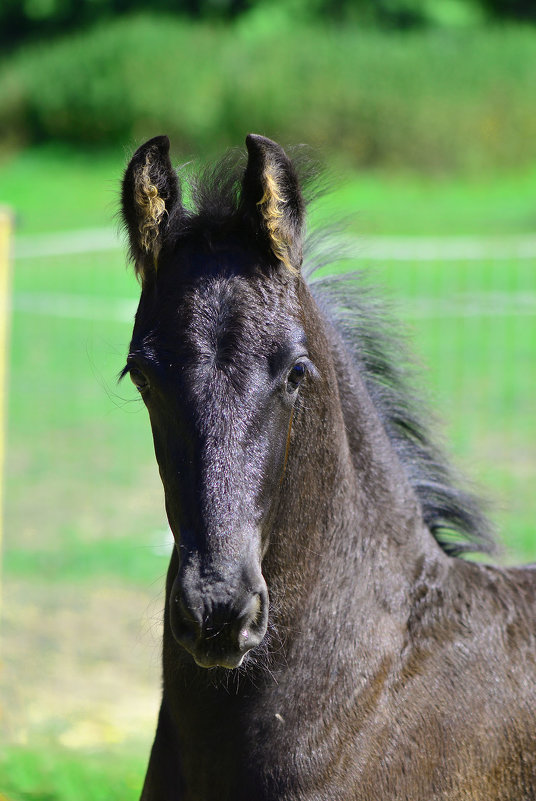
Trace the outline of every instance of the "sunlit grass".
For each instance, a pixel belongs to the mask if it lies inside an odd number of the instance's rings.
[[[449,178],[366,170],[349,174],[329,153],[325,151],[327,184],[332,191],[313,211],[313,221],[330,215],[337,220],[344,218],[356,234],[459,235],[504,235],[531,232],[536,229],[536,214],[533,201],[536,183],[536,165],[529,169],[469,177]],[[131,148],[116,148],[105,153],[79,151],[72,148],[49,145],[20,152],[0,160],[0,203],[12,207],[16,216],[16,230],[19,235],[118,225],[119,183]],[[172,140],[172,155],[175,166],[181,165],[189,156]],[[236,146],[242,146],[248,129],[237,134]],[[118,280],[110,274],[110,283]],[[92,290],[86,279],[87,292]],[[154,129],[153,133],[167,132]]]
[[[99,748],[74,750],[54,744],[49,741],[42,741],[23,746],[6,746],[0,756],[0,794],[10,801],[108,801],[133,801],[139,797],[144,772],[143,752],[138,743],[120,747],[107,745]]]

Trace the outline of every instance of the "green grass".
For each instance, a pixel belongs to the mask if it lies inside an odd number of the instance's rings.
[[[143,768],[139,743],[129,744],[130,749],[107,746],[102,748],[75,752],[61,746],[51,747],[49,742],[33,743],[31,747],[8,746],[0,756],[0,792],[4,793],[9,801],[58,801],[62,799],[75,799],[79,801],[124,801],[137,799],[143,779]]]
[[[536,165],[516,172],[504,171],[476,177],[454,178],[366,170],[356,173],[343,171],[333,158],[327,167],[332,193],[323,204],[322,214],[330,213],[337,219],[347,216],[351,227],[356,233],[426,235],[504,235],[531,232],[536,229],[536,212],[533,201],[536,182]],[[128,148],[103,153],[82,151],[55,144],[22,151],[0,159],[0,205],[10,205],[16,213],[17,231],[20,235],[109,226],[115,223],[119,200],[119,182],[129,155]],[[189,155],[175,146],[172,140],[173,160],[176,165],[183,164]],[[237,135],[234,145],[243,146],[247,128]]]
[[[23,617],[4,630],[4,639],[14,648],[27,637],[29,649],[18,656],[26,671],[36,657],[50,659],[58,647],[68,697],[73,662],[59,632],[56,646],[41,632],[40,613],[50,622],[78,599],[81,633],[93,619],[90,599],[106,591],[123,603],[109,607],[106,596],[99,607],[119,624],[134,594],[160,597],[167,563],[161,547],[167,526],[146,411],[128,381],[118,387],[115,378],[124,362],[130,331],[130,322],[114,318],[113,300],[135,299],[139,289],[120,252],[19,260],[13,274],[14,298],[33,298],[49,293],[93,299],[100,313],[97,319],[14,310],[12,334],[8,442],[4,573],[7,605],[26,595],[35,624]],[[435,409],[446,424],[445,438],[460,464],[490,498],[512,562],[536,558],[533,522],[536,516],[534,441],[534,358],[536,351],[536,317],[522,315],[522,298],[536,293],[533,263],[528,261],[390,263],[379,267],[367,264],[387,290],[410,329]],[[485,182],[436,182],[372,174],[352,177],[349,188],[338,191],[330,210],[359,209],[355,228],[374,233],[435,233],[507,234],[533,231],[531,195],[534,173]],[[60,745],[67,722],[28,718],[25,736],[29,746],[0,741],[0,790],[12,801],[116,801],[135,798],[143,776],[148,744],[132,744],[131,739],[105,749]],[[99,158],[48,147],[23,153],[1,167],[2,202],[10,203],[18,211],[21,235],[108,225],[124,157],[116,153]],[[91,695],[94,664],[117,658],[98,652],[81,669],[88,678],[84,691]],[[117,661],[117,694],[133,704],[123,661]],[[122,635],[127,655],[139,636],[129,629],[121,634],[105,634],[104,643]],[[46,663],[33,680],[37,683],[47,680]],[[70,646],[76,651],[86,646],[83,635]],[[22,690],[13,689],[7,712]],[[139,733],[149,739],[151,726]]]
[[[506,172],[474,178],[465,177],[456,179],[372,171],[351,174],[343,173],[338,180],[334,180],[335,190],[327,206],[335,218],[347,216],[352,229],[358,234],[449,236],[472,235],[495,236],[519,234],[536,231],[536,210],[533,200],[536,184],[536,166],[518,173]]]
[[[21,234],[51,232],[73,229],[103,227],[112,224],[119,197],[119,181],[127,156],[119,149],[105,153],[95,153],[80,151],[73,148],[52,145],[24,151],[0,159],[0,173],[2,177],[0,192],[0,205],[8,205],[15,211],[17,232]]]

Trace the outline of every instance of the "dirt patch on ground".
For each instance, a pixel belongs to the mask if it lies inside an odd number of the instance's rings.
[[[163,588],[153,588],[150,594],[139,590],[100,582],[98,586],[61,584],[52,586],[44,582],[7,580],[3,587],[3,618],[1,632],[0,697],[1,731],[4,742],[27,743],[37,736],[51,737],[66,746],[75,748],[123,741],[131,738],[151,740],[154,732],[160,692],[160,661]]]

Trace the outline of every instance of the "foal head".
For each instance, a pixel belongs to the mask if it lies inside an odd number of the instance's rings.
[[[303,382],[315,380],[298,299],[303,202],[294,168],[283,150],[273,142],[258,136],[247,136],[248,164],[228,193],[199,191],[195,213],[183,207],[178,179],[169,161],[169,142],[165,136],[150,140],[134,154],[123,180],[122,210],[142,291],[125,371],[138,389],[149,412],[156,455],[165,492],[166,509],[180,560],[169,601],[173,637],[204,667],[216,665],[233,668],[241,664],[245,654],[263,640],[267,628],[268,594],[262,567],[286,462],[293,412]]]

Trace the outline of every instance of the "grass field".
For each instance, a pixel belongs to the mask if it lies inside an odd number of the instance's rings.
[[[118,387],[114,378],[123,365],[137,285],[119,250],[25,259],[15,263],[5,513],[3,663],[0,675],[3,727],[0,737],[0,791],[13,801],[124,801],[137,798],[157,709],[162,588],[169,550],[163,502],[146,414],[128,381]],[[445,421],[444,438],[462,468],[488,495],[510,562],[536,559],[535,432],[536,278],[533,260],[440,260],[377,263],[367,260],[365,250],[361,263],[387,290],[398,312],[408,325],[437,416]],[[509,235],[533,232],[536,224],[530,190],[536,174],[463,186],[373,175],[356,176],[336,196],[330,208],[358,212],[352,227],[369,233]],[[18,214],[20,235],[111,225],[123,155],[118,153],[102,158],[51,149],[29,152],[0,167],[2,203],[10,203]]]

